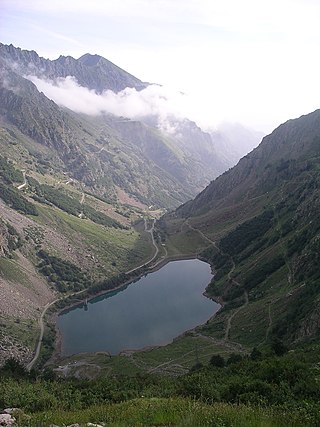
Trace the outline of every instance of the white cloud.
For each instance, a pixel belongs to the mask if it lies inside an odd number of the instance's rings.
[[[250,126],[269,131],[283,121],[309,112],[319,107],[320,87],[318,83],[320,70],[320,58],[317,52],[320,40],[320,27],[318,23],[320,11],[320,0],[213,0],[124,0],[117,2],[113,0],[56,0],[52,2],[40,0],[0,0],[3,5],[1,20],[3,41],[28,49],[35,49],[41,56],[55,58],[62,54],[78,57],[87,52],[100,54],[144,81],[151,81],[183,91],[189,95],[182,101],[170,95],[170,110],[179,107],[185,115],[205,124],[225,120],[238,121]],[[138,99],[139,108],[146,108],[146,100]]]
[[[140,119],[147,116],[157,116],[159,127],[169,133],[175,132],[171,121],[167,119],[172,116],[181,119],[187,117],[198,121],[202,119],[196,116],[196,112],[193,108],[194,102],[187,96],[174,90],[162,87],[158,85],[151,85],[139,92],[134,88],[126,88],[118,93],[108,90],[99,95],[93,90],[80,86],[75,78],[71,76],[54,80],[42,79],[30,75],[26,77],[33,82],[40,91],[59,105],[66,107],[76,112],[83,113],[90,115],[98,115],[102,113],[108,113],[133,119]],[[212,122],[208,123],[212,127]]]

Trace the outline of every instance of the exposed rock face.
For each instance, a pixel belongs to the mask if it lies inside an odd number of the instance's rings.
[[[177,123],[177,134],[169,135],[160,131],[152,120],[147,123],[109,116],[89,117],[84,118],[60,107],[40,92],[32,82],[24,78],[27,67],[42,74],[56,69],[56,61],[43,60],[34,52],[22,51],[11,46],[0,45],[0,51],[3,55],[0,60],[0,116],[29,138],[52,151],[46,155],[46,162],[61,170],[67,170],[71,176],[102,196],[112,199],[116,199],[116,186],[145,204],[169,207],[177,206],[192,197],[228,166],[219,160],[210,137],[193,123],[188,121]],[[86,55],[80,60],[80,69],[91,79],[91,68],[100,67],[101,80],[104,72],[116,79],[114,69],[104,68],[105,60],[100,57]],[[69,65],[77,60],[70,58],[58,60],[61,71],[66,65],[65,75],[71,74],[77,77],[78,68],[70,69]],[[119,85],[132,86],[132,82],[123,80],[123,74],[119,73]],[[90,70],[82,70],[81,61],[85,63]],[[81,84],[90,88],[90,82],[83,81]]]
[[[100,93],[106,90],[110,90],[118,92],[128,87],[136,88],[138,90],[145,88],[148,84],[143,82],[115,65],[106,59],[98,55],[94,55],[86,54],[78,59],[68,56],[61,56],[57,59],[52,61],[41,57],[34,51],[23,50],[12,45],[8,45],[0,44],[0,55],[3,59],[12,63],[24,74],[36,75],[38,77],[53,79],[60,77],[74,76],[80,85],[96,91]]]

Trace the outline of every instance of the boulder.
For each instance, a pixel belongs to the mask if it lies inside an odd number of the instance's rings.
[[[16,421],[14,417],[13,418],[10,414],[4,413],[2,414],[0,414],[0,426],[3,427],[13,427],[15,425],[15,421]]]

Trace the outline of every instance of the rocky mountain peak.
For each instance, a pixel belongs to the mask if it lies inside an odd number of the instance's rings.
[[[77,60],[86,66],[93,66],[97,65],[100,60],[104,58],[100,55],[87,53],[83,55]]]
[[[76,59],[71,56],[61,56],[55,60],[51,60],[41,57],[34,51],[24,50],[18,47],[11,45],[0,44],[0,56],[8,65],[12,66],[22,74],[29,75],[35,75],[40,78],[54,79],[72,76],[77,80],[80,85],[96,91],[100,93],[106,90],[111,90],[115,92],[119,92],[127,87],[135,88],[139,91],[149,85],[145,83],[140,80],[101,56],[86,54],[78,59]]]

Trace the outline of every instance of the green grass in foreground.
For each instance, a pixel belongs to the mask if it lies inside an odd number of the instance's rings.
[[[141,397],[124,403],[90,407],[84,410],[72,411],[49,411],[33,414],[29,426],[48,426],[52,424],[63,425],[91,423],[105,423],[107,427],[143,426],[161,426],[203,427],[207,426],[216,427],[256,427],[307,426],[311,426],[308,420],[300,413],[289,411],[278,411],[270,409],[240,405],[231,405],[220,403],[210,405],[194,400],[179,398],[145,398]]]

